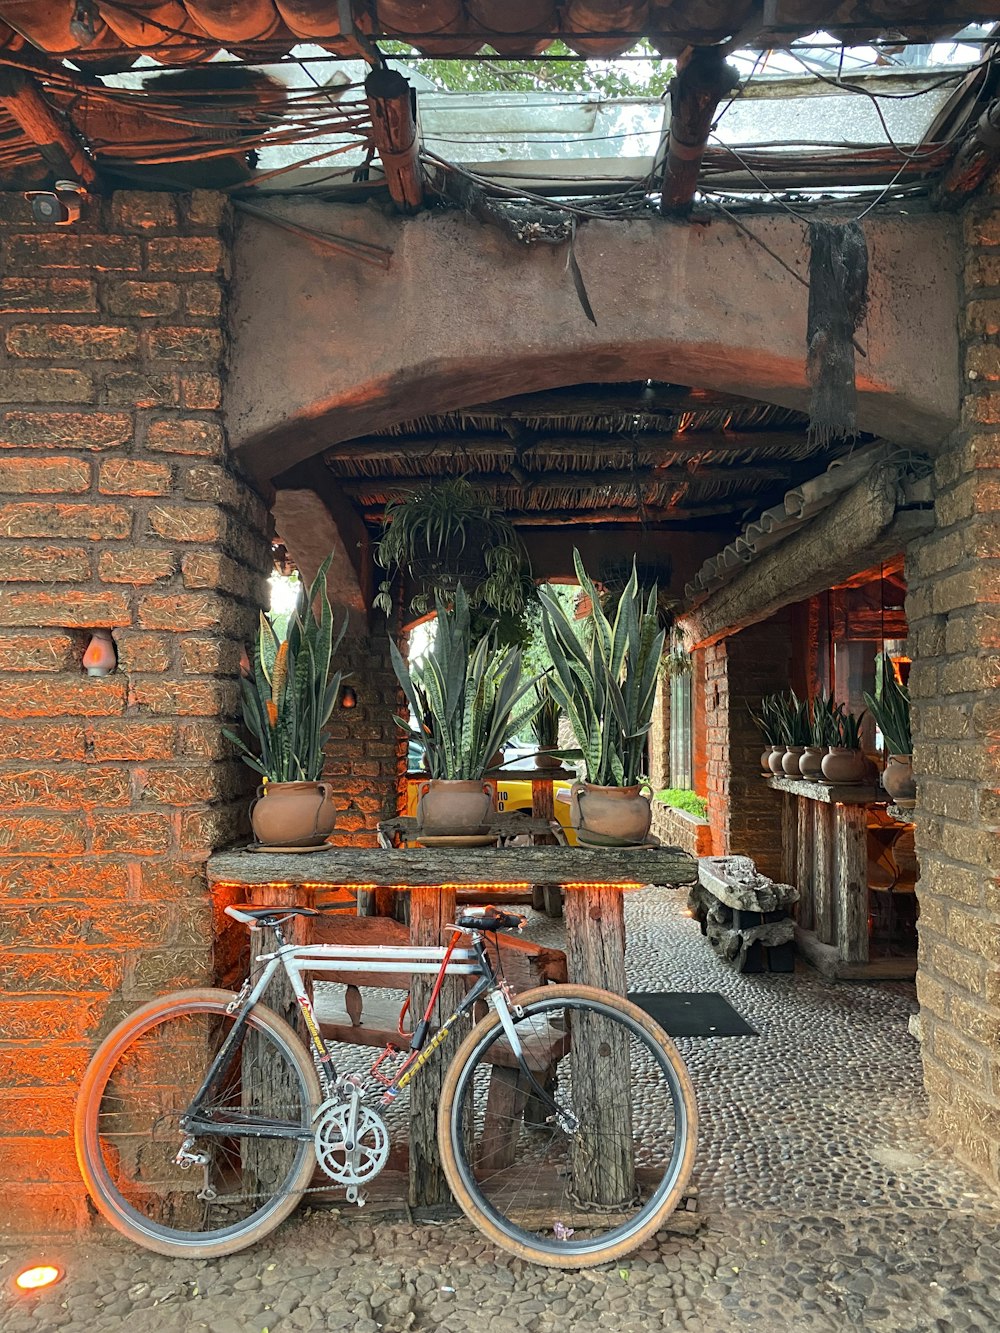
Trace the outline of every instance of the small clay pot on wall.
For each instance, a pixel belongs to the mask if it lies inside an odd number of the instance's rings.
[[[896,804],[904,808],[912,808],[915,804],[916,789],[913,771],[911,755],[888,755],[885,771],[882,776],[882,786]]]
[[[258,843],[268,847],[291,848],[319,847],[325,843],[336,824],[336,810],[332,800],[332,788],[327,782],[269,782],[258,788],[257,797],[251,807],[251,823]]]
[[[824,780],[833,785],[850,785],[859,784],[863,781],[865,769],[865,758],[862,750],[831,746],[822,760],[822,772]]]

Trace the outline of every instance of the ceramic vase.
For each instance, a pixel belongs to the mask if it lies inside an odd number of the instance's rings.
[[[428,779],[419,783],[416,815],[419,833],[429,837],[461,837],[487,834],[494,799],[494,788],[491,783],[481,780]]]
[[[822,773],[822,760],[825,748],[817,746],[805,746],[799,762],[799,771],[803,780],[814,782],[820,780]]]
[[[615,845],[640,845],[647,840],[651,821],[650,797],[653,790],[643,784],[624,788],[606,787],[577,781],[570,789],[570,806],[571,824],[584,841],[607,841]]]
[[[332,787],[326,782],[269,782],[258,788],[257,797],[251,807],[251,824],[258,843],[278,847],[321,847],[335,827],[337,812],[332,800]]]
[[[782,759],[782,770],[785,776],[792,778],[800,777],[800,760],[804,751],[804,746],[788,746]]]
[[[882,786],[896,804],[904,808],[911,808],[915,803],[916,788],[913,772],[911,755],[888,755],[886,768],[882,776]]]
[[[830,746],[822,761],[822,777],[831,784],[848,785],[860,784],[864,776],[864,753],[859,749],[849,749],[842,747]]]
[[[768,761],[770,772],[776,776],[783,776],[782,760],[786,749],[785,745],[780,745],[773,745],[770,750]]]

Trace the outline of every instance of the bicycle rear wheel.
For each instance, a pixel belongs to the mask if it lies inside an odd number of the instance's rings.
[[[462,1043],[446,1076],[439,1112],[439,1139],[444,1170],[456,1200],[471,1221],[497,1244],[520,1257],[553,1267],[580,1268],[619,1259],[654,1233],[679,1203],[691,1172],[696,1148],[697,1112],[690,1078],[671,1039],[640,1009],[620,997],[587,986],[547,986],[516,997],[521,1013],[511,1014],[531,1077],[522,1070],[496,1013],[483,1020]]]
[[[234,997],[229,991],[207,989],[174,993],[143,1006],[114,1029],[97,1050],[84,1076],[76,1108],[75,1133],[78,1162],[89,1192],[102,1215],[130,1239],[158,1253],[186,1257],[211,1257],[238,1251],[269,1233],[295,1208],[316,1164],[310,1130],[312,1117],[321,1100],[318,1078],[293,1028],[260,1004],[250,1014],[240,1047],[202,1108],[202,1116],[226,1127],[226,1134],[202,1133],[189,1148],[205,1161],[185,1169],[174,1160],[187,1137],[179,1123],[236,1018],[227,1009]],[[282,1129],[302,1137],[277,1137]]]

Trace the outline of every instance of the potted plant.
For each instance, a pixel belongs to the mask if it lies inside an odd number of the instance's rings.
[[[750,717],[758,729],[765,744],[760,761],[763,775],[769,777],[773,773],[780,772],[780,757],[786,748],[781,738],[778,696],[774,695],[763,696],[756,714],[751,708]],[[773,753],[779,758],[778,767],[773,771],[769,760]]]
[[[543,677],[535,682],[534,688],[539,707],[531,725],[533,736],[538,747],[535,757],[535,763],[538,768],[558,768],[561,764],[561,757],[556,753],[559,743],[559,727],[561,712],[559,705],[550,692],[547,677]]]
[[[891,657],[883,652],[875,659],[875,695],[864,694],[865,703],[883,737],[887,758],[887,765],[882,777],[882,785],[895,802],[905,808],[910,808],[915,802],[916,791],[912,767],[912,741],[908,688],[898,681]]]
[[[836,742],[839,735],[837,719],[843,710],[843,704],[834,704],[832,693],[816,696],[812,701],[808,742],[799,761],[800,774],[805,781],[820,781],[822,774],[822,759],[829,745]]]
[[[429,778],[419,784],[417,819],[422,838],[485,839],[493,803],[494,785],[483,780],[492,758],[510,736],[532,721],[541,704],[535,697],[524,703],[536,681],[521,679],[521,654],[518,648],[496,646],[492,634],[475,641],[472,633],[470,604],[462,584],[457,585],[450,605],[438,594],[436,598],[437,623],[433,644],[421,660],[408,665],[394,642],[390,646],[393,666],[416,723],[397,716],[395,720],[423,751]]]
[[[792,778],[800,776],[799,761],[810,738],[810,723],[808,701],[799,699],[793,690],[775,697],[779,739],[784,741],[785,749],[780,758],[779,768],[775,769],[773,759],[768,760],[773,771]]]
[[[416,586],[408,607],[419,615],[433,609],[437,597],[449,602],[460,582],[467,595],[476,638],[499,623],[497,637],[504,642],[520,642],[524,634],[523,615],[535,592],[528,557],[516,530],[485,494],[463,478],[445,478],[385,507],[382,535],[374,551],[376,562],[387,571],[373,603],[388,615],[392,609],[391,583],[394,576],[403,571]]]
[[[283,639],[279,638],[267,617],[262,612],[248,672],[241,678],[242,716],[254,743],[249,747],[241,737],[224,727],[223,734],[237,746],[245,763],[265,777],[251,808],[251,821],[258,843],[278,847],[321,846],[335,826],[336,816],[329,784],[321,782],[328,719],[340,693],[342,673],[332,671],[332,659],[346,630],[346,619],[336,633],[325,581],[332,556],[324,561],[307,593],[301,587]]]
[[[589,605],[588,618],[590,633],[582,637],[561,603],[546,589],[541,589],[543,631],[553,666],[547,686],[573,727],[586,768],[587,781],[575,783],[570,792],[571,822],[583,844],[638,845],[647,839],[651,816],[649,786],[643,783],[645,737],[651,725],[657,677],[666,632],[658,627],[656,587],[641,592],[635,568],[619,600],[613,623],[604,615],[596,589],[584,568],[578,551],[573,551],[577,576]]]
[[[840,784],[857,784],[863,781],[865,762],[860,740],[860,730],[865,713],[864,709],[859,716],[844,711],[844,705],[840,704],[835,715],[836,729],[836,739],[831,742],[822,760],[822,773],[826,782]]]

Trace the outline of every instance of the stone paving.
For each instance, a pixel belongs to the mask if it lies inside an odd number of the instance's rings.
[[[191,1262],[154,1257],[103,1231],[74,1244],[58,1241],[0,1253],[0,1330],[5,1333],[61,1328],[113,1333],[177,1330],[181,1333],[276,1333],[349,1330],[353,1333],[459,1333],[488,1327],[490,1333],[635,1333],[663,1329],[716,1333],[733,1329],[937,1333],[952,1329],[991,1333],[1000,1328],[1000,1197],[941,1153],[925,1136],[918,1046],[906,1027],[915,1005],[912,985],[834,985],[806,968],[789,975],[738,976],[724,967],[683,912],[682,894],[648,889],[626,900],[630,982],[636,989],[719,990],[759,1031],[759,1037],[690,1039],[680,1043],[697,1087],[702,1124],[697,1176],[701,1226],[691,1238],[665,1233],[622,1265],[574,1274],[534,1268],[497,1251],[461,1222],[417,1226],[400,1219],[370,1221],[355,1210],[305,1212],[249,1251],[222,1260]],[[8,1278],[44,1253],[65,1265],[66,1277],[45,1295],[13,1297]],[[561,924],[533,917],[530,937],[558,943]]]

